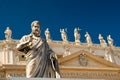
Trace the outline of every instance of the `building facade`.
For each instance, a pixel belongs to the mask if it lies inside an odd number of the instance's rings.
[[[88,32],[87,31],[85,35],[87,43],[83,43],[80,41],[80,37],[74,39],[76,39],[75,42],[70,42],[67,40],[60,41],[56,40],[52,40],[50,39],[50,35],[49,33],[49,38],[46,38],[47,41],[50,46],[57,55],[58,57],[59,66],[60,68],[61,78],[71,78],[90,79],[104,79],[113,80],[120,79],[120,47],[118,47],[114,46],[112,42],[109,42],[109,44],[106,43],[101,34],[99,36],[100,44],[93,44],[90,36]],[[24,77],[26,76],[25,71],[25,64],[26,66],[25,56],[23,53],[16,50],[16,46],[19,41],[11,38],[12,32],[8,27],[5,31],[5,35],[6,39],[4,40],[0,40],[0,80],[6,80],[11,77]],[[62,33],[61,37],[64,36]],[[79,35],[80,36],[80,33]],[[63,38],[64,40],[64,37]]]

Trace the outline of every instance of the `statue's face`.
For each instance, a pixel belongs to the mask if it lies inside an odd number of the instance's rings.
[[[32,32],[35,36],[39,36],[40,34],[40,25],[36,23],[34,23],[34,25],[32,27]]]

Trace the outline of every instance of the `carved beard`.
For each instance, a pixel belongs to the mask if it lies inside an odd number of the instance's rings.
[[[33,33],[36,37],[40,36],[40,31],[39,30],[35,30],[34,32],[33,30]]]

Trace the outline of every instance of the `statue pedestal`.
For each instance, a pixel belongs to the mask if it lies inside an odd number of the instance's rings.
[[[73,78],[58,78],[60,79],[54,78],[10,78],[7,80],[105,80],[103,79],[85,79]]]

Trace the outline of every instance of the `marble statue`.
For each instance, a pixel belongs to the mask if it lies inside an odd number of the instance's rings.
[[[41,30],[40,29],[41,27],[39,21],[34,21],[31,23],[31,27],[32,31],[30,34],[26,35],[23,36],[20,40],[16,47],[17,49],[18,50],[25,53],[26,57],[27,64],[26,65],[26,76],[27,78],[38,77],[53,78],[60,78],[60,74],[59,69],[57,57],[55,53],[53,51],[49,46],[46,40],[42,38],[40,34]]]
[[[103,47],[107,47],[107,43],[106,42],[102,36],[103,35],[99,34],[99,38],[98,36],[100,43],[100,45]]]
[[[107,38],[109,46],[111,46],[112,48],[114,40],[111,38],[111,34],[110,36],[109,34]]]
[[[90,36],[88,32],[87,31],[85,35],[88,46],[91,46],[92,45],[92,41]]]
[[[48,27],[45,31],[46,40],[48,41],[52,40],[50,38],[50,32]]]
[[[63,42],[68,42],[67,37],[67,35],[64,29],[60,29],[61,35],[61,39],[62,37]]]
[[[12,32],[10,28],[8,26],[7,28],[4,33],[5,33],[5,36],[6,40],[11,40]]]
[[[75,28],[74,31],[75,42],[78,43],[80,42],[80,37],[79,28]]]

